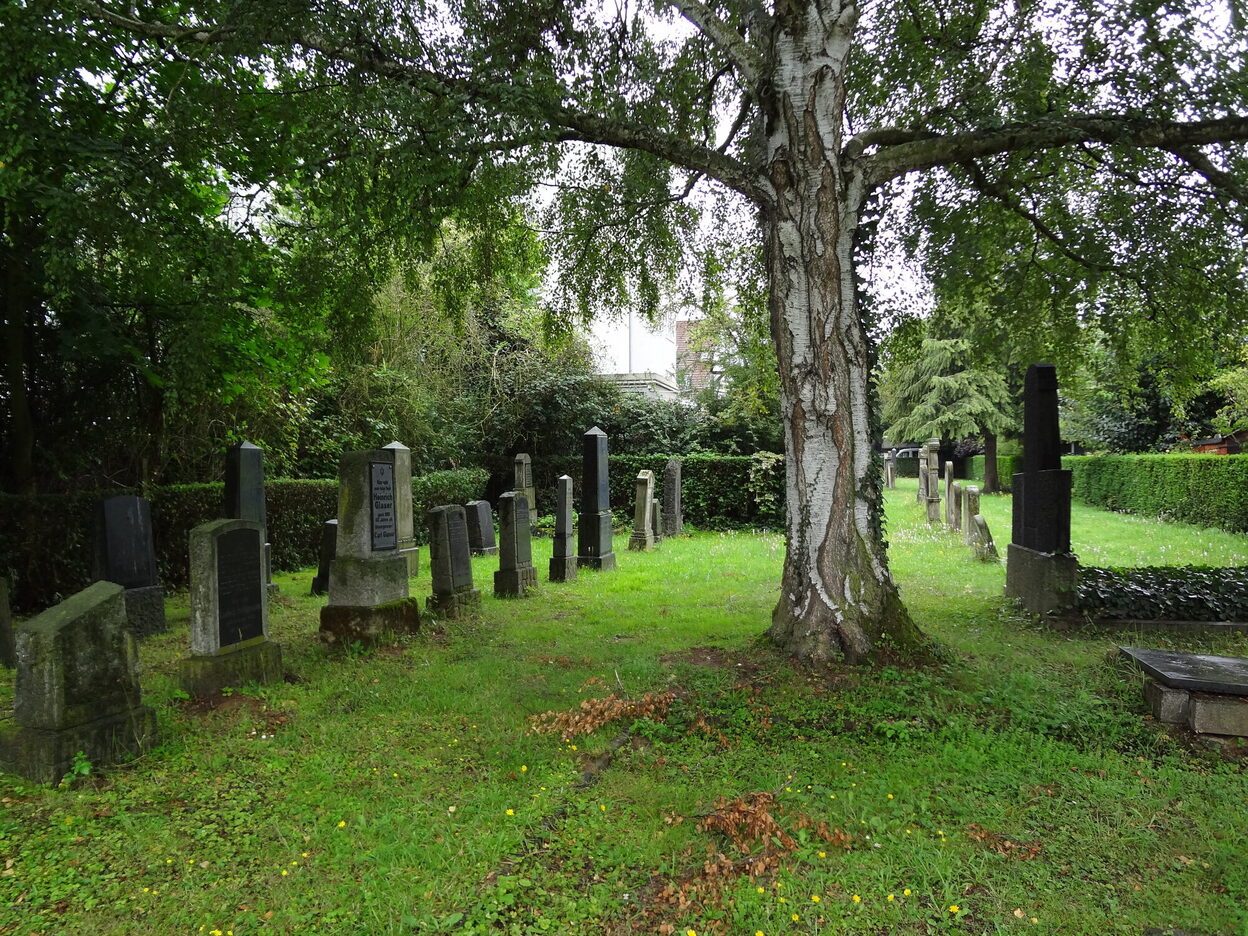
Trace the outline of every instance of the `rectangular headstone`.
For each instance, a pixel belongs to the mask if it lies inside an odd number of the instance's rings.
[[[398,534],[395,492],[394,451],[385,449],[343,453],[340,460],[338,522],[336,558],[371,558],[378,552],[394,553],[397,549]]]
[[[676,536],[684,533],[682,499],[681,495],[682,481],[682,461],[677,458],[670,458],[664,467],[662,501],[662,528],[664,536]]]
[[[533,478],[531,459],[527,453],[520,453],[515,456],[513,463],[513,490],[526,496],[531,515],[537,513],[537,503]]]
[[[193,654],[210,655],[230,647],[266,637],[268,616],[267,590],[264,581],[263,544],[264,527],[257,522],[233,519],[215,521],[195,527],[190,534],[191,616],[191,650]]]
[[[536,587],[536,571],[532,563],[530,525],[527,500],[522,493],[506,492],[499,498],[500,537],[500,566],[494,577],[494,592],[497,597],[524,597],[531,588]]]
[[[968,485],[963,496],[963,541],[965,545],[972,545],[976,538],[976,527],[973,518],[980,513],[980,488],[975,485]]]
[[[223,517],[229,519],[242,519],[258,522],[262,527],[267,525],[262,450],[250,443],[243,441],[226,450]]]
[[[890,451],[884,454],[884,472],[885,488],[891,490],[896,488],[896,456],[894,451]]]
[[[320,596],[328,594],[331,563],[336,557],[337,530],[338,522],[336,518],[327,521],[323,524],[318,552],[318,571],[313,579],[310,592],[311,596]]]
[[[96,544],[94,575],[96,579],[116,583],[125,588],[149,587],[157,584],[157,568],[152,530],[150,503],[139,496],[122,495],[103,500],[97,509]]]
[[[395,516],[397,545],[397,549],[407,559],[409,566],[409,575],[416,575],[418,571],[418,549],[415,539],[410,449],[398,441],[394,441],[383,448],[393,453],[394,461]]]
[[[577,563],[573,538],[573,519],[572,515],[573,483],[571,476],[563,475],[556,480],[556,503],[555,528],[551,559],[549,565],[549,580],[553,582],[566,582],[575,580]]]
[[[647,469],[639,472],[635,480],[635,492],[633,529],[629,542],[629,550],[647,550],[654,548],[654,539],[651,524],[651,513],[654,489],[654,472]]]
[[[465,509],[460,505],[443,505],[431,509],[427,515],[430,537],[430,565],[433,593],[426,601],[428,610],[454,619],[470,612],[480,606],[480,591],[473,587],[470,552]]]
[[[578,565],[604,570],[615,569],[616,563],[612,540],[612,518],[609,501],[608,453],[606,433],[594,426],[582,436],[583,451],[582,474],[582,508],[579,519],[578,538]]]
[[[471,555],[476,556],[497,554],[499,550],[496,544],[492,509],[489,500],[474,500],[465,505],[468,536]]]
[[[658,498],[652,498],[649,516],[650,525],[654,543],[657,545],[663,539],[663,535],[661,521],[661,506]]]

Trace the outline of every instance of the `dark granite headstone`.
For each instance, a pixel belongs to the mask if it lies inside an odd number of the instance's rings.
[[[616,568],[616,557],[613,551],[612,534],[612,517],[609,501],[608,457],[607,436],[599,427],[593,427],[583,435],[582,502],[578,532],[578,562],[579,566],[608,570]]]
[[[662,499],[662,527],[664,536],[676,536],[684,533],[682,500],[681,496],[682,480],[682,461],[676,457],[667,461],[664,469]]]
[[[1120,653],[1135,663],[1149,676],[1166,686],[1200,692],[1248,696],[1248,659],[1129,647],[1119,647]]]
[[[465,504],[468,535],[470,551],[473,556],[492,555],[497,554],[499,550],[496,544],[492,509],[489,500],[476,500]]]
[[[263,569],[261,536],[256,530],[236,529],[219,535],[217,551],[217,573],[219,646],[223,647],[264,636],[264,590],[262,578],[257,578],[256,572]]]
[[[557,478],[555,528],[552,555],[549,565],[549,580],[553,582],[566,582],[575,580],[577,563],[573,538],[573,519],[572,515],[573,483],[571,476],[564,475]]]
[[[537,583],[537,574],[532,562],[530,525],[527,501],[523,493],[507,492],[499,498],[500,546],[500,566],[494,577],[494,593],[496,597],[524,597]]]
[[[426,601],[427,609],[437,615],[449,618],[458,618],[473,614],[480,606],[480,590],[473,588],[470,552],[465,511],[462,505],[443,505],[430,510],[427,515],[430,537],[430,566],[433,593]]]
[[[265,581],[269,588],[277,590],[271,582],[271,548],[267,540],[267,525],[262,450],[250,443],[243,441],[227,449],[226,456],[223,508],[223,517],[229,519],[245,519],[260,523],[265,529]]]
[[[19,625],[15,634],[17,666],[12,722],[0,725],[0,767],[36,782],[54,782],[63,778],[79,751],[97,765],[115,764],[119,758],[136,755],[153,746],[158,735],[154,711],[142,703],[138,674],[137,646],[128,624],[122,586],[100,580],[38,616]]]
[[[94,575],[96,579],[120,584],[126,591],[124,598],[129,626],[136,635],[141,636],[163,632],[167,627],[164,608],[164,590],[158,583],[150,505],[143,497],[123,495],[101,501],[97,512]]]
[[[318,554],[318,572],[313,578],[310,592],[311,596],[322,596],[328,593],[331,562],[336,558],[337,527],[338,523],[337,518],[326,521],[323,525]]]
[[[395,467],[393,462],[372,462],[370,466],[371,530],[371,545],[373,551],[383,551],[398,550],[397,514],[395,483]]]

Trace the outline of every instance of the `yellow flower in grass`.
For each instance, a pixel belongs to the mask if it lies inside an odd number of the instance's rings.
[[[756,888],[756,893],[761,894],[765,893],[765,888],[764,888],[760,886]]]
[[[822,851],[820,851],[819,853],[818,851],[818,856],[821,860],[822,859],[826,858],[826,852]]]
[[[949,912],[952,914],[957,914],[961,908],[958,905],[954,904],[949,906]]]
[[[697,936],[696,930],[691,929],[686,929],[686,936]]]
[[[887,895],[887,901],[892,902],[895,900],[895,895],[891,893]]]
[[[346,826],[346,824],[345,820],[340,820],[338,824],[338,828],[342,828]]]
[[[912,892],[911,889],[908,888],[903,890],[903,896],[911,896]]]
[[[504,813],[508,816],[514,816],[514,809],[513,809],[508,808]]]
[[[793,913],[791,917],[792,920],[796,922],[800,920],[800,915],[797,913]]]
[[[861,902],[861,897],[855,893],[852,897],[853,903],[857,904]]]
[[[819,903],[821,899],[819,895],[811,895],[810,899],[812,903]]]

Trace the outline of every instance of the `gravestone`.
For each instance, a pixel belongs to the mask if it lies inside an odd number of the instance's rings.
[[[919,448],[918,459],[918,477],[919,481],[916,496],[916,501],[921,504],[926,504],[927,492],[927,467],[928,463],[927,454],[927,444],[925,443]]]
[[[662,501],[662,527],[664,536],[676,536],[684,533],[682,498],[682,460],[677,458],[670,458],[664,467]]]
[[[493,515],[490,503],[486,500],[476,500],[468,503],[465,508],[470,552],[472,556],[494,555],[500,552],[495,540]]]
[[[427,514],[430,537],[430,566],[433,594],[427,598],[426,609],[437,616],[449,619],[458,619],[472,616],[480,609],[481,593],[473,584],[465,508],[460,505],[444,505],[431,509]]]
[[[938,525],[942,522],[941,513],[939,447],[939,439],[929,439],[927,445],[927,461],[928,465],[927,476],[927,521],[933,525]]]
[[[953,532],[961,532],[963,519],[962,514],[964,493],[961,481],[952,483],[949,499],[950,527]]]
[[[972,519],[975,528],[973,541],[976,557],[983,561],[999,561],[999,556],[986,519],[980,514],[975,514]]]
[[[15,645],[9,596],[8,577],[0,574],[0,665],[12,669],[16,664]]]
[[[494,593],[496,597],[526,597],[528,592],[537,586],[537,573],[532,561],[530,521],[527,500],[522,492],[506,492],[499,498],[500,544],[499,554],[500,566],[494,576]]]
[[[190,534],[191,656],[179,661],[179,678],[182,689],[194,698],[207,697],[227,687],[238,687],[252,682],[264,684],[278,682],[283,678],[280,646],[268,640],[268,590],[265,582],[264,527],[260,522],[238,519],[223,519],[196,526]]]
[[[612,540],[612,517],[609,500],[608,453],[607,436],[601,429],[595,426],[585,433],[582,439],[583,448],[582,481],[582,505],[578,527],[578,565],[607,571],[616,568],[616,560]]]
[[[1144,686],[1145,697],[1158,721],[1181,725],[1201,734],[1248,737],[1248,659],[1120,646],[1120,653],[1150,677]]]
[[[654,487],[654,472],[647,469],[639,472],[636,478],[635,483],[634,522],[628,546],[630,550],[641,551],[653,549],[655,545],[651,522],[651,515]]]
[[[663,538],[661,519],[661,508],[659,500],[656,496],[651,502],[651,508],[649,513],[649,517],[653,539],[656,546],[660,543]]]
[[[410,449],[396,440],[383,448],[394,452],[394,475],[396,519],[398,542],[397,547],[399,555],[403,556],[408,563],[408,577],[417,576],[419,569],[419,549],[415,541]]]
[[[569,582],[575,580],[577,564],[573,539],[573,519],[572,514],[573,492],[573,482],[571,476],[563,475],[557,478],[555,527],[552,556],[549,565],[549,580],[553,582]]]
[[[975,485],[968,485],[964,491],[962,512],[965,519],[963,526],[963,541],[965,545],[973,545],[976,539],[976,526],[973,518],[980,513],[980,488]]]
[[[953,471],[953,461],[946,461],[944,464],[944,487],[945,509],[945,522],[948,528],[954,529],[953,510],[953,488],[954,484]]]
[[[328,594],[330,573],[330,566],[336,555],[337,528],[338,522],[336,518],[325,522],[322,527],[320,543],[318,553],[318,571],[312,581],[310,592],[311,596],[322,596]]]
[[[526,498],[531,516],[537,516],[537,502],[532,472],[531,457],[526,453],[520,453],[515,456],[513,466],[514,476],[513,491],[524,494]]]
[[[128,622],[122,585],[100,580],[16,628],[16,668],[13,721],[0,724],[0,768],[39,783],[57,782],[68,772],[79,751],[95,765],[107,765],[143,753],[157,742],[155,711],[142,703],[138,674],[137,644]]]
[[[892,490],[896,488],[896,454],[895,450],[891,450],[884,455],[884,479],[886,489]]]
[[[94,579],[117,583],[125,589],[124,602],[129,626],[138,637],[163,632],[167,627],[164,605],[164,592],[158,581],[149,501],[141,497],[122,495],[103,500],[97,508],[94,565]]]
[[[419,630],[419,602],[408,597],[409,561],[399,550],[398,502],[396,494],[395,450],[384,448],[344,453],[340,458],[338,518],[335,555],[329,566],[328,604],[321,609],[319,636],[328,645],[372,644],[385,636]]]
[[[1056,368],[1050,364],[1032,364],[1027,371],[1024,387],[1024,438],[1023,471],[1014,475],[1012,538],[1007,551],[1006,595],[1018,599],[1032,613],[1045,614],[1070,605],[1074,596],[1078,567],[1076,557],[1070,552],[1070,515],[1072,479],[1070,470],[1062,470]]]
[[[257,522],[265,529],[264,557],[265,563],[265,580],[267,587],[276,592],[279,588],[271,582],[271,546],[267,539],[267,522],[262,450],[250,443],[243,441],[227,449],[226,454],[222,518],[231,519],[241,519]]]

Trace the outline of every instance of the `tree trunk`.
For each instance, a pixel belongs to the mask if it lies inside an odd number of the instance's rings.
[[[863,178],[842,160],[843,73],[853,25],[853,7],[829,1],[785,8],[778,31],[765,145],[772,197],[763,209],[772,332],[778,356],[786,445],[787,551],[780,596],[769,633],[772,640],[805,662],[843,659],[854,664],[891,655],[912,656],[925,642],[908,615],[889,574],[881,532],[881,478],[875,450],[870,377],[871,353],[857,303],[852,240],[867,191]]]
[[[985,432],[984,437],[984,446],[985,456],[983,493],[998,493],[1000,489],[998,476],[997,453],[997,434]]]

